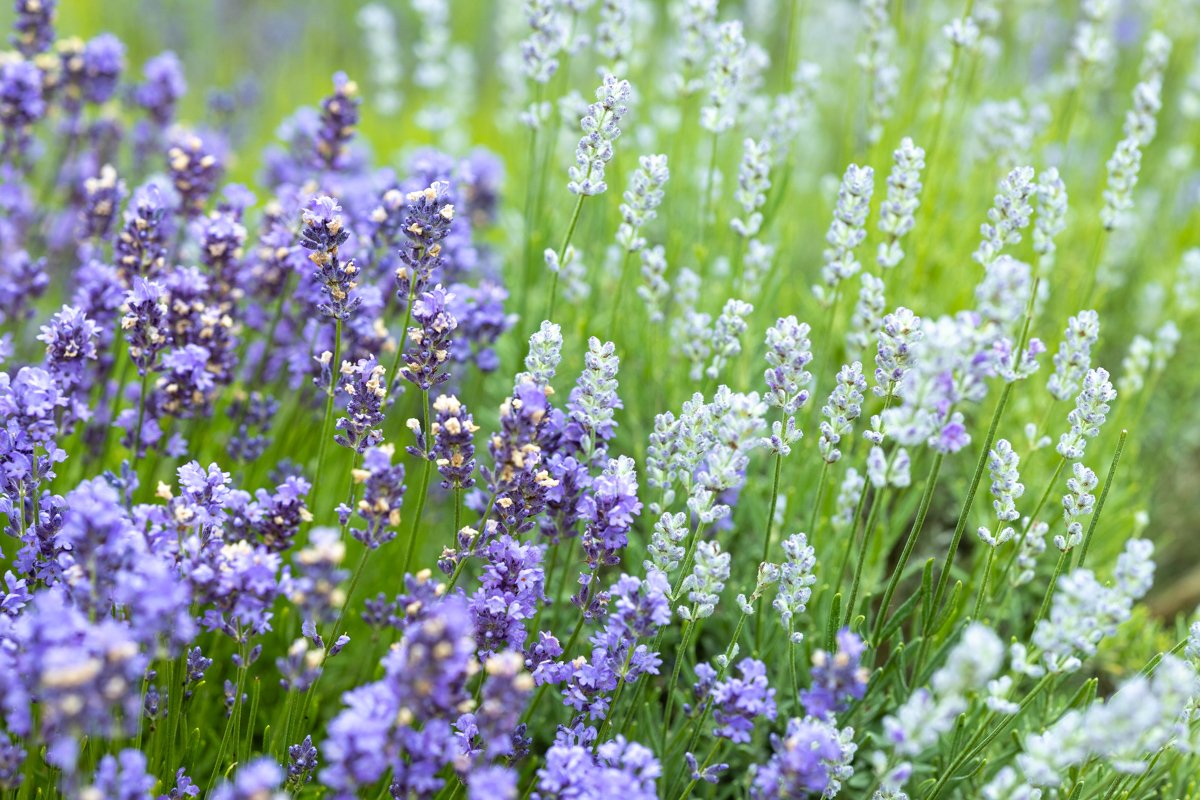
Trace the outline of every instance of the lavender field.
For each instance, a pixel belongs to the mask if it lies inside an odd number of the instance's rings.
[[[1192,0],[92,0],[4,0],[0,23],[0,554],[0,794],[21,800],[531,799],[1170,800],[1200,797],[1200,2]]]

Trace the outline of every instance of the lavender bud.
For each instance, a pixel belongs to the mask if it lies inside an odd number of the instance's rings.
[[[842,367],[837,376],[837,384],[831,393],[828,401],[822,408],[822,414],[825,418],[820,425],[820,436],[818,447],[824,461],[828,464],[836,463],[841,458],[841,451],[837,446],[843,437],[852,432],[854,421],[861,415],[861,405],[867,386],[866,380],[863,376],[861,363],[857,361]]]
[[[641,228],[655,219],[663,197],[663,188],[669,177],[666,155],[647,155],[639,157],[639,166],[630,178],[630,185],[623,196],[625,201],[620,207],[622,222],[618,228],[617,243],[628,252],[643,251],[647,242],[640,235]]]
[[[1060,400],[1067,400],[1076,394],[1089,367],[1091,349],[1098,339],[1100,324],[1098,313],[1091,310],[1084,310],[1069,319],[1066,333],[1057,353],[1054,358],[1055,372],[1048,381],[1048,389],[1054,397]]]

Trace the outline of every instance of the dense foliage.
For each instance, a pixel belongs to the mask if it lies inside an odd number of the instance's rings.
[[[327,9],[232,3],[180,4],[179,15],[220,11],[223,25],[168,26],[175,52],[153,44],[157,4],[111,4],[105,20],[139,33],[75,38],[63,24],[83,3],[14,0],[9,51],[0,53],[0,487],[5,587],[0,592],[0,785],[9,797],[142,798],[803,798],[1077,800],[1195,796],[1200,747],[1200,630],[1189,594],[1150,613],[1157,547],[1186,569],[1176,533],[1190,528],[1185,478],[1195,473],[1200,237],[1200,7],[1194,2],[671,0],[530,0],[489,4],[428,0]],[[333,79],[317,87],[286,74],[288,48]],[[210,86],[218,57],[244,73],[231,89]],[[272,59],[231,45],[256,38],[280,45]]]

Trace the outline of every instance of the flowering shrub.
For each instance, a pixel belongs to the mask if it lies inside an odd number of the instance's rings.
[[[214,26],[172,27],[180,52],[140,53],[157,32],[122,3],[103,16],[139,35],[77,38],[61,28],[78,9],[56,0],[15,0],[0,68],[0,501],[5,537],[0,612],[0,788],[15,798],[670,798],[692,797],[1049,800],[1194,796],[1200,749],[1200,626],[1182,600],[1149,613],[1156,545],[1183,561],[1169,509],[1194,468],[1200,271],[1196,145],[1200,138],[1200,9],[1193,3],[964,3],[558,0],[495,3],[491,23],[467,36],[447,0],[361,7],[357,26],[245,3],[237,36],[313,37],[305,57],[340,54],[324,93],[286,74],[265,98],[252,81],[194,102],[211,75],[184,66],[217,46]],[[281,96],[294,110],[264,149],[254,138]]]

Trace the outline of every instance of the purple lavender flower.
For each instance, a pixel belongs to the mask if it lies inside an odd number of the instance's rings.
[[[99,105],[105,103],[114,95],[121,75],[125,67],[125,49],[123,43],[114,34],[102,33],[89,40],[85,46],[83,54],[83,70],[81,89],[83,97],[88,102]]]
[[[524,668],[525,659],[519,651],[508,650],[492,655],[484,661],[483,668],[485,677],[479,707],[471,716],[479,737],[484,744],[486,756],[493,759],[511,756],[514,750],[514,738],[525,706],[534,687],[534,680]]]
[[[133,98],[136,104],[145,110],[159,127],[166,128],[174,119],[176,103],[188,90],[181,63],[173,52],[165,51],[146,62],[143,68],[144,82],[136,86],[133,93]]]
[[[88,797],[95,796],[107,798],[111,800],[148,800],[151,791],[157,783],[157,779],[148,773],[146,756],[140,750],[126,749],[115,755],[105,755],[100,761],[90,786],[84,789],[81,796]]]
[[[761,716],[773,721],[776,715],[775,690],[770,688],[767,680],[765,664],[755,659],[749,658],[742,660],[737,667],[742,677],[719,680],[712,685],[711,698],[714,708],[713,714],[717,727],[713,730],[716,737],[729,739],[733,743],[749,743],[754,727],[754,720]]]
[[[449,304],[449,310],[458,322],[459,335],[452,342],[452,356],[455,361],[465,363],[471,361],[483,372],[491,372],[499,367],[499,358],[491,346],[516,323],[516,315],[504,313],[504,304],[509,294],[502,285],[492,280],[484,279],[476,288],[459,282],[448,287],[452,299]]]
[[[10,38],[10,43],[24,56],[31,59],[38,54],[46,52],[54,42],[55,38],[54,24],[57,11],[57,0],[14,0],[13,6],[15,18],[13,24],[14,32]]]
[[[311,251],[309,258],[317,267],[313,277],[321,285],[327,301],[318,305],[318,311],[335,320],[345,320],[363,302],[360,297],[351,298],[350,293],[356,288],[358,271],[353,259],[343,264],[339,258],[338,249],[349,238],[349,231],[345,229],[341,206],[330,196],[314,196],[306,206],[302,214],[301,245]]]
[[[97,360],[99,333],[96,324],[79,309],[65,305],[51,319],[49,323],[41,327],[41,334],[36,338],[46,344],[46,367],[58,383],[63,394],[71,398],[73,417],[86,420],[90,414],[85,383],[90,363]]]
[[[864,697],[870,673],[860,664],[865,645],[861,638],[845,627],[837,633],[837,651],[833,656],[820,648],[813,653],[812,683],[809,688],[801,692],[800,699],[807,713],[812,716],[827,719],[847,708],[851,700]]]
[[[209,197],[215,190],[224,170],[221,158],[209,136],[209,141],[194,133],[182,132],[175,136],[167,151],[167,163],[174,188],[178,194],[182,212],[189,217],[194,217],[202,213]]]
[[[351,530],[352,535],[369,548],[374,549],[396,537],[396,528],[400,521],[400,511],[405,490],[405,471],[402,464],[392,464],[394,449],[390,444],[364,450],[362,467],[354,471],[354,480],[364,486],[364,493],[355,510],[360,518],[366,522],[365,528],[355,528]],[[343,525],[347,524],[352,510],[343,504],[337,511]]]
[[[546,752],[544,766],[538,770],[537,792],[532,796],[540,800],[564,800],[587,797],[619,797],[625,800],[654,800],[657,796],[656,782],[662,771],[658,761],[650,750],[634,742],[627,742],[622,735],[600,744],[593,755],[590,748],[576,744],[557,743]]]
[[[637,496],[638,486],[634,461],[624,455],[607,462],[602,474],[594,480],[591,496],[582,501],[581,514],[587,522],[582,539],[583,549],[588,561],[588,568],[594,572],[601,565],[613,565],[619,563],[621,554],[628,543],[628,533],[643,507]]]
[[[447,596],[429,605],[418,618],[407,625],[402,639],[383,660],[385,678],[349,691],[343,697],[346,707],[330,722],[322,753],[326,766],[321,773],[321,782],[339,798],[357,797],[357,790],[379,781],[388,769],[392,770],[392,796],[431,796],[444,784],[438,773],[462,752],[447,719],[458,719],[460,706],[467,700],[466,678],[475,667],[475,646],[470,634],[472,625],[465,601],[458,596]]]
[[[0,740],[0,788],[12,791],[20,787],[24,777],[22,770],[26,756],[26,750],[18,744],[11,741],[4,735]]]
[[[236,513],[231,514],[229,525],[231,539],[244,540],[264,545],[272,552],[281,553],[291,548],[302,524],[313,520],[305,504],[305,498],[311,487],[308,481],[299,476],[292,475],[286,477],[273,494],[264,489],[257,489],[253,502],[248,500],[239,508],[233,503]]]
[[[29,140],[29,128],[45,114],[46,106],[42,94],[42,73],[32,62],[17,60],[0,63],[0,126],[3,130],[3,137],[0,143],[0,164],[10,160],[18,160],[24,152]]]
[[[155,183],[148,183],[136,189],[124,215],[124,224],[114,243],[114,260],[124,279],[129,282],[136,276],[151,278],[157,277],[164,267],[167,234],[165,217],[167,209],[159,186]]]
[[[435,274],[443,265],[443,241],[450,233],[455,213],[455,206],[450,202],[448,182],[441,180],[436,180],[424,190],[410,192],[406,197],[406,213],[403,230],[407,243],[400,250],[401,266],[396,269],[397,294],[401,301],[406,303],[429,283],[441,276]]]
[[[829,722],[810,717],[790,719],[783,737],[772,733],[771,740],[774,753],[766,764],[752,768],[753,782],[750,788],[750,797],[754,800],[781,800],[809,796],[832,797],[838,793],[844,780],[854,773],[850,766],[855,750],[850,729],[841,732]]]
[[[84,235],[98,239],[106,239],[110,234],[116,213],[126,193],[125,185],[118,177],[115,169],[110,165],[105,164],[97,175],[87,178],[83,183],[84,203],[80,211],[80,217],[83,223]]]
[[[25,319],[34,316],[34,302],[44,294],[49,284],[49,276],[45,269],[46,258],[32,259],[25,250],[18,250],[12,253],[0,253],[0,321]]]
[[[543,599],[544,572],[541,565],[543,552],[539,546],[520,543],[508,534],[504,534],[476,549],[484,564],[479,588],[470,600],[469,607],[474,625],[474,637],[480,654],[485,656],[506,648],[521,649],[526,637],[525,621],[536,615],[538,605]]]
[[[347,397],[346,415],[337,419],[336,428],[342,432],[334,436],[335,443],[361,453],[380,444],[383,438],[382,430],[378,426],[384,421],[384,404],[387,394],[385,375],[386,369],[373,358],[365,358],[355,363],[343,362],[340,371],[340,389]]]
[[[284,771],[271,757],[263,756],[240,766],[234,775],[232,782],[221,784],[210,793],[211,800],[260,800],[274,796],[274,790],[278,789],[284,780]]]
[[[236,433],[228,441],[228,452],[233,459],[243,462],[251,462],[259,458],[264,454],[269,443],[267,436],[274,418],[280,407],[279,401],[273,397],[257,392],[253,392],[247,397],[235,397],[227,410],[227,415],[237,422]]]
[[[501,766],[489,766],[471,771],[467,781],[467,800],[515,800],[519,797],[518,784],[519,774],[513,769]]]
[[[357,97],[357,85],[342,72],[338,72],[333,77],[334,93],[322,100],[320,122],[315,142],[317,154],[327,169],[337,169],[344,165],[346,145],[353,136],[358,122],[358,106],[360,101]]]
[[[444,365],[449,357],[451,345],[451,335],[458,323],[448,310],[448,303],[453,299],[440,284],[431,290],[420,293],[413,302],[412,318],[416,324],[408,329],[408,347],[401,375],[423,391],[427,391],[449,379],[449,373],[444,371]]]
[[[464,405],[454,396],[441,395],[433,402],[433,410],[436,416],[430,427],[434,440],[430,453],[443,479],[441,484],[444,489],[465,489],[473,487],[475,483],[473,476],[476,464],[473,437],[478,428]]]
[[[319,762],[317,748],[313,745],[311,736],[306,736],[302,742],[288,747],[287,786],[291,791],[297,791],[310,782]]]

